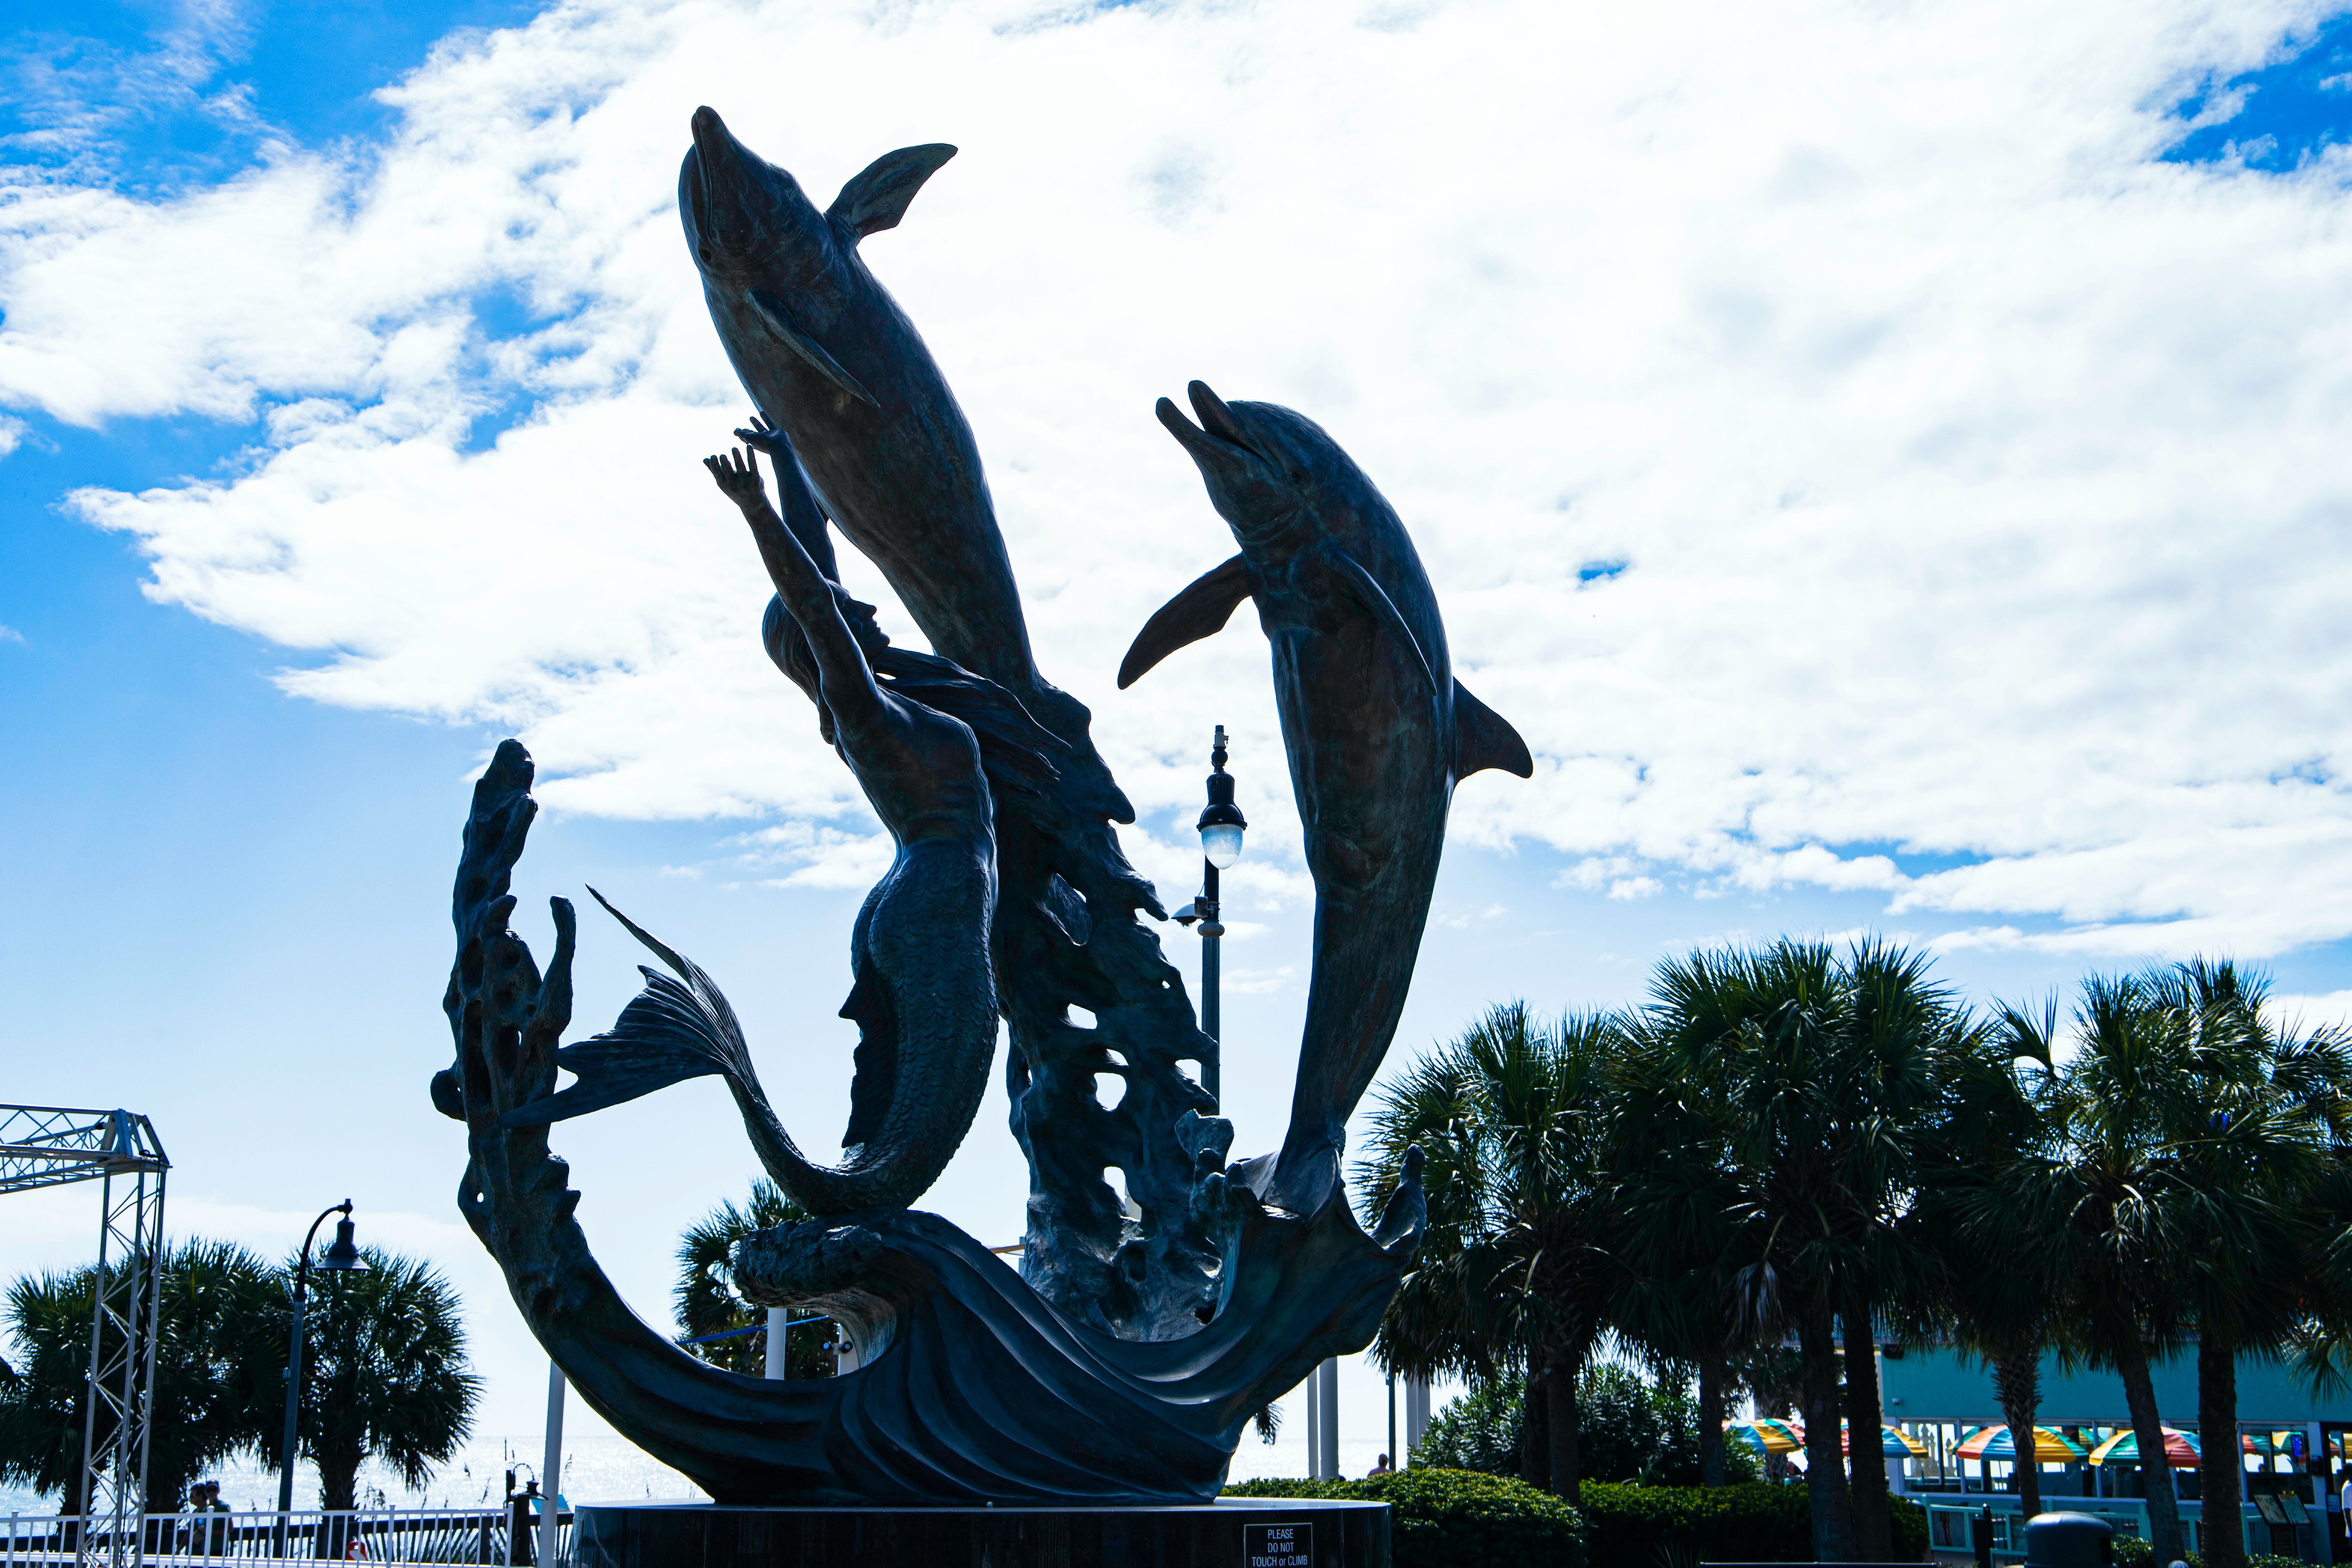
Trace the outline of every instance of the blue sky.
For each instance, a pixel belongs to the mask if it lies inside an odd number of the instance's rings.
[[[370,1236],[436,1256],[467,1289],[493,1387],[489,1430],[529,1430],[541,1375],[449,1202],[463,1155],[423,1089],[446,1058],[446,888],[471,772],[503,734],[524,733],[556,781],[521,878],[527,903],[593,882],[726,984],[802,1128],[832,1126],[845,1095],[847,925],[874,867],[873,826],[756,650],[757,567],[693,466],[739,414],[666,205],[688,112],[705,97],[821,195],[879,151],[944,135],[967,150],[869,258],[922,325],[974,416],[1049,672],[1094,704],[1106,752],[1145,812],[1132,853],[1181,901],[1207,726],[1232,724],[1253,848],[1232,889],[1227,1082],[1244,1144],[1274,1140],[1305,993],[1307,910],[1258,637],[1246,620],[1121,695],[1108,676],[1140,616],[1230,547],[1149,405],[1192,374],[1323,418],[1401,504],[1437,581],[1466,679],[1529,737],[1540,776],[1466,784],[1397,1061],[1502,997],[1578,1009],[1632,1001],[1658,956],[1706,942],[1874,929],[1939,945],[1941,972],[1975,996],[2038,997],[2085,971],[2200,950],[2244,954],[2328,1016],[2352,990],[2352,817],[2343,798],[2347,378],[2345,181],[2352,32],[2323,8],[2090,6],[2052,29],[2023,9],[1731,16],[1706,43],[1549,7],[1273,5],[1253,13],[919,6],[878,36],[849,7],[576,5],[540,20],[524,5],[18,5],[0,131],[0,868],[1,1097],[148,1110],[175,1158],[174,1226],[289,1246],[316,1209],[350,1194]],[[599,1254],[648,1314],[663,1310],[669,1237],[754,1170],[717,1090],[699,1084],[562,1130]],[[1015,1237],[1022,1177],[995,1099],[935,1197],[990,1242]],[[43,1199],[0,1226],[0,1274],[81,1257],[86,1216]],[[616,1011],[635,978],[618,931],[587,921],[581,1018]],[[1492,58],[1498,37],[1543,61],[1457,79],[1430,64]]]

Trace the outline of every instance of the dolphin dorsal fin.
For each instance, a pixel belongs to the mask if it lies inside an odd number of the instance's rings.
[[[1526,744],[1513,727],[1456,681],[1454,686],[1453,710],[1455,761],[1454,773],[1457,780],[1485,769],[1498,769],[1526,779],[1533,775],[1532,757]]]
[[[1172,651],[1221,631],[1239,604],[1252,594],[1243,556],[1236,554],[1189,584],[1151,616],[1134,640],[1118,670],[1118,686],[1123,690]]]
[[[882,155],[845,184],[826,214],[828,220],[859,238],[897,226],[925,181],[959,151],[953,144],[933,143],[898,149]]]

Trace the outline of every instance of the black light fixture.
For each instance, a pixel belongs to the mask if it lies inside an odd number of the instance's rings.
[[[1197,821],[1205,859],[1212,871],[1230,868],[1240,859],[1247,821],[1234,802],[1235,780],[1224,769],[1227,753],[1225,731],[1222,725],[1216,727],[1213,749],[1213,771],[1206,780],[1209,803]]]
[[[338,1221],[335,1238],[320,1258],[318,1268],[327,1271],[344,1271],[365,1270],[368,1266],[358,1251],[354,1239],[354,1221],[346,1215]]]
[[[285,1556],[290,1521],[294,1466],[298,1450],[299,1398],[309,1274],[313,1267],[310,1253],[319,1227],[331,1215],[341,1215],[335,1237],[316,1264],[321,1271],[337,1273],[364,1271],[369,1266],[355,1247],[352,1201],[348,1199],[321,1212],[308,1229],[299,1257],[293,1292],[289,1363],[284,1375],[287,1384],[280,1472],[276,1554]]]
[[[1225,929],[1221,922],[1219,872],[1240,860],[1247,821],[1234,802],[1234,778],[1224,770],[1228,753],[1225,728],[1219,724],[1214,731],[1212,755],[1213,771],[1206,780],[1208,802],[1198,821],[1203,856],[1202,890],[1192,903],[1174,912],[1174,918],[1187,927],[1198,922],[1202,943],[1201,1028],[1213,1042],[1221,1040],[1221,940]],[[1202,1065],[1202,1085],[1213,1099],[1221,1099],[1221,1050],[1213,1049]]]

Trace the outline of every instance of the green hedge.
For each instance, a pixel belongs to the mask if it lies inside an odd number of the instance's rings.
[[[1812,1562],[1810,1503],[1803,1485],[1739,1484],[1713,1489],[1585,1482],[1580,1510],[1519,1480],[1469,1471],[1423,1468],[1360,1480],[1265,1479],[1226,1488],[1227,1496],[1323,1498],[1385,1501],[1391,1505],[1394,1568],[1451,1568],[1492,1563],[1546,1568],[1655,1568],[1662,1563]],[[1927,1559],[1928,1534],[1925,1511],[1914,1502],[1890,1497],[1895,1559],[1905,1563]]]
[[[1515,1568],[1582,1568],[1584,1525],[1575,1507],[1518,1479],[1466,1471],[1423,1468],[1360,1480],[1258,1479],[1227,1487],[1226,1496],[1312,1498],[1386,1502],[1391,1507],[1392,1568],[1485,1568],[1488,1564],[1511,1564]]]
[[[2152,1542],[2144,1537],[2117,1534],[2113,1541],[2114,1562],[2121,1568],[2154,1568],[2156,1562]],[[2289,1556],[2250,1552],[2247,1557],[2248,1568],[2300,1568],[2303,1560]],[[2183,1559],[2190,1568],[2203,1568],[2200,1553],[2189,1551]]]
[[[1395,1568],[1456,1568],[1456,1563],[1523,1563],[1529,1568],[1654,1568],[1660,1563],[1812,1563],[1814,1511],[1802,1486],[1771,1486],[1754,1480],[1739,1486],[1641,1486],[1633,1481],[1584,1481],[1582,1510],[1526,1482],[1466,1469],[1408,1469],[1360,1481],[1244,1481],[1224,1489],[1228,1498],[1345,1498],[1388,1504]],[[1888,1498],[1897,1563],[1927,1562],[1927,1510],[1902,1498]]]
[[[1810,1502],[1805,1486],[1748,1483],[1713,1489],[1654,1487],[1633,1484],[1588,1482],[1580,1489],[1592,1568],[1650,1568],[1664,1557],[1692,1562],[1813,1562]],[[1895,1560],[1925,1561],[1929,1534],[1924,1510],[1904,1499],[1889,1497]]]

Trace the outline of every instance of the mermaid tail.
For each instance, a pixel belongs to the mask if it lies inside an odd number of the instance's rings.
[[[950,840],[929,840],[906,847],[861,911],[852,942],[856,984],[842,1012],[862,1026],[844,1163],[821,1165],[801,1152],[763,1092],[733,1009],[704,970],[643,930],[591,888],[592,895],[677,976],[640,966],[647,984],[606,1033],[556,1050],[556,1064],[576,1076],[572,1086],[503,1113],[501,1125],[516,1129],[560,1121],[616,1105],[692,1078],[717,1075],[728,1083],[762,1165],[793,1202],[818,1216],[908,1205],[936,1181],[973,1121],[992,1061],[998,1026],[987,936],[994,892],[991,865]]]

